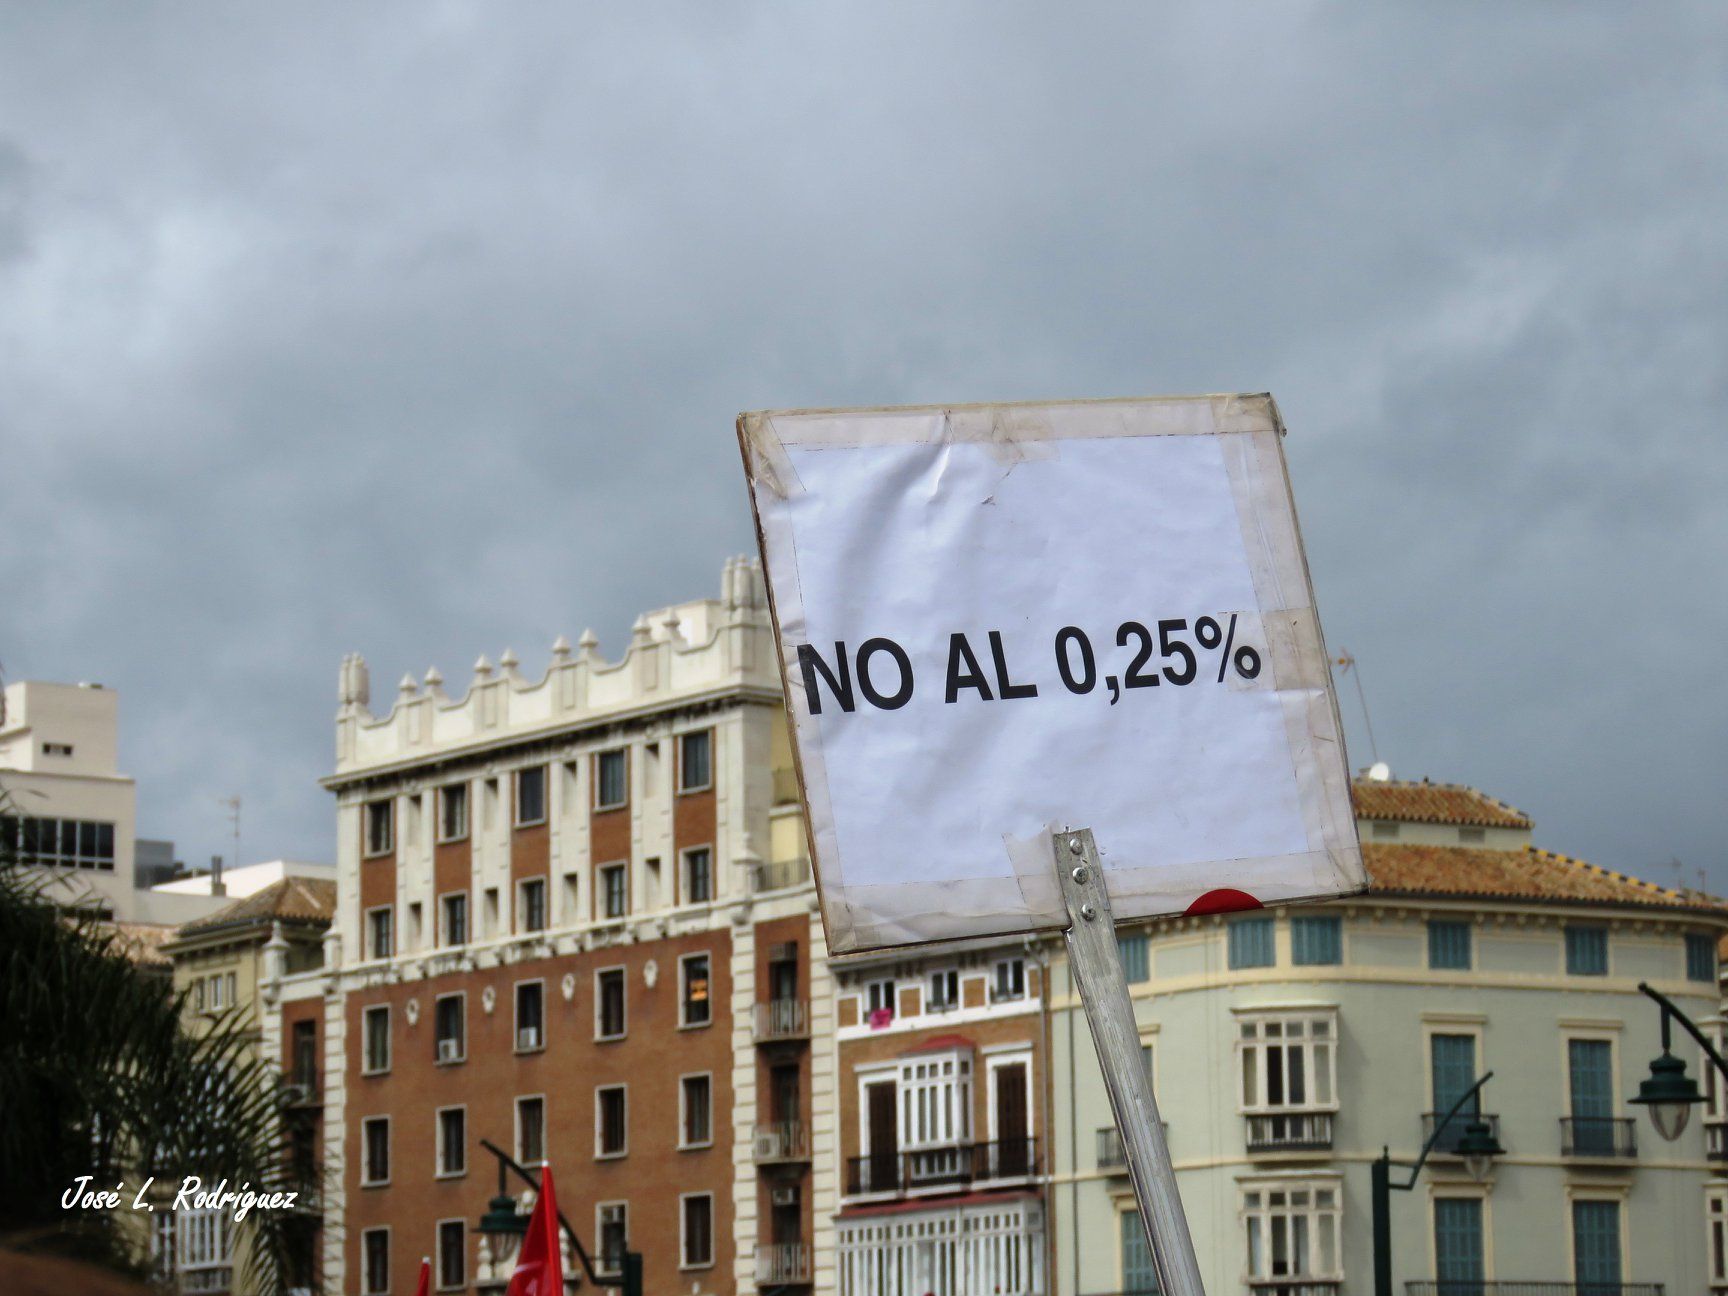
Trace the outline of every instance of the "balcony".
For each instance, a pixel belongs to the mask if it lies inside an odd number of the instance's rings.
[[[1466,1112],[1460,1112],[1444,1127],[1432,1150],[1434,1155],[1457,1156],[1457,1146],[1467,1126],[1479,1116]],[[1429,1112],[1422,1116],[1422,1137],[1424,1144],[1433,1133],[1436,1123],[1443,1119],[1446,1114]],[[1498,1115],[1482,1113],[1479,1118],[1488,1124],[1498,1142]]]
[[[810,1159],[810,1147],[809,1128],[801,1121],[756,1123],[753,1134],[753,1160],[759,1164],[794,1161],[806,1161]]]
[[[1718,1161],[1728,1160],[1728,1125],[1721,1121],[1715,1121],[1704,1124],[1706,1151],[1707,1159]]]
[[[1119,1130],[1113,1126],[1096,1130],[1096,1164],[1099,1169],[1127,1173],[1127,1164],[1125,1151]],[[1168,1121],[1162,1121],[1161,1125],[1168,1140]]]
[[[960,1144],[914,1150],[902,1153],[848,1158],[845,1192],[849,1195],[886,1194],[900,1195],[937,1190],[958,1190],[972,1185],[1031,1178],[1040,1173],[1035,1138],[1022,1138],[977,1144]]]
[[[753,1039],[758,1044],[781,1041],[807,1039],[809,1035],[808,1006],[806,1001],[793,999],[776,999],[754,1005],[753,1022]]]
[[[183,1265],[178,1272],[178,1285],[180,1292],[200,1296],[219,1296],[232,1290],[232,1265],[225,1263],[208,1265]]]
[[[791,860],[757,864],[752,868],[751,881],[753,894],[789,889],[807,884],[812,876],[808,859]]]
[[[293,1109],[318,1108],[322,1106],[322,1097],[316,1075],[300,1075],[284,1084],[280,1091],[280,1100],[284,1108]]]
[[[1333,1125],[1334,1113],[1325,1111],[1247,1115],[1246,1147],[1249,1153],[1323,1151],[1333,1147]]]
[[[1584,1283],[1553,1281],[1498,1280],[1486,1281],[1452,1280],[1423,1280],[1406,1282],[1406,1296],[1663,1296],[1664,1285],[1660,1283]]]
[[[1249,1278],[1249,1287],[1254,1296],[1338,1296],[1342,1289],[1342,1278],[1309,1278],[1292,1276],[1275,1278]]]
[[[803,1284],[812,1282],[812,1259],[810,1243],[804,1242],[757,1245],[755,1252],[755,1281],[760,1286],[783,1284]]]
[[[1560,1117],[1562,1156],[1585,1159],[1615,1160],[1630,1159],[1636,1157],[1635,1121],[1631,1118],[1593,1117]]]

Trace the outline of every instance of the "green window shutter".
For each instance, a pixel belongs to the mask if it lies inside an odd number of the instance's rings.
[[[1598,927],[1566,927],[1565,932],[1567,974],[1572,975],[1608,975],[1607,929]]]
[[[1445,1114],[1476,1081],[1476,1041],[1474,1036],[1436,1034],[1430,1037],[1433,1109],[1437,1117]]]
[[[1612,1061],[1611,1045],[1606,1041],[1590,1040],[1570,1040],[1568,1046],[1570,1113],[1573,1123],[1573,1145],[1579,1152],[1612,1153],[1614,1146]]]
[[[1442,1198],[1434,1199],[1435,1252],[1440,1296],[1479,1296],[1484,1272],[1482,1202],[1480,1198]]]
[[[1611,1201],[1574,1201],[1573,1206],[1573,1237],[1575,1280],[1580,1289],[1579,1296],[1618,1296],[1621,1278],[1619,1203]]]
[[[1717,975],[1715,938],[1707,935],[1690,934],[1685,937],[1687,979],[1709,983],[1715,982]]]
[[[1156,1272],[1146,1238],[1144,1226],[1137,1209],[1119,1213],[1122,1278],[1124,1296],[1156,1296],[1159,1290]]]
[[[1231,969],[1274,966],[1274,943],[1273,920],[1268,916],[1236,920],[1228,928],[1228,962]]]
[[[1130,983],[1143,983],[1149,981],[1149,941],[1144,933],[1118,935],[1119,952],[1126,980]]]
[[[1296,965],[1313,966],[1342,964],[1341,918],[1336,915],[1308,916],[1298,915],[1291,918],[1292,944],[1292,962]]]
[[[1434,969],[1470,970],[1472,964],[1471,927],[1467,921],[1433,920],[1428,923],[1429,966]]]

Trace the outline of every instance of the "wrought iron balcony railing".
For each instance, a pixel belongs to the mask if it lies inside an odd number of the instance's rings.
[[[1560,1121],[1563,1157],[1622,1159],[1636,1157],[1635,1122],[1632,1118],[1600,1117],[1562,1117]]]
[[[1248,1152],[1272,1152],[1326,1150],[1333,1146],[1333,1113],[1328,1111],[1247,1115],[1246,1143]]]
[[[1433,1155],[1456,1155],[1458,1143],[1468,1125],[1478,1118],[1486,1122],[1497,1139],[1499,1134],[1498,1115],[1483,1113],[1479,1116],[1461,1111],[1449,1121],[1442,1130],[1432,1149]],[[1445,1113],[1423,1113],[1422,1122],[1422,1137],[1424,1144],[1433,1133],[1436,1123],[1444,1117]]]
[[[846,1193],[850,1195],[879,1194],[900,1194],[947,1187],[958,1188],[981,1182],[1019,1180],[1034,1177],[1040,1173],[1036,1138],[1031,1137],[976,1144],[958,1144],[847,1159]]]
[[[753,892],[760,893],[792,888],[810,882],[811,872],[809,862],[806,858],[786,861],[760,863],[754,866],[751,879]]]
[[[1406,1282],[1406,1296],[1663,1296],[1664,1285],[1660,1283],[1586,1283],[1539,1280],[1423,1280]]]
[[[1108,1170],[1118,1170],[1126,1174],[1126,1156],[1119,1130],[1113,1126],[1096,1130],[1096,1164],[1099,1169]],[[1168,1137],[1168,1121],[1161,1121],[1167,1139]]]
[[[803,1039],[809,1036],[808,1005],[806,1001],[797,999],[776,999],[754,1005],[753,1038],[758,1043]]]
[[[755,1279],[758,1285],[793,1284],[812,1282],[812,1259],[810,1243],[804,1242],[757,1245],[755,1253]]]
[[[1249,1287],[1254,1296],[1337,1296],[1342,1288],[1342,1280],[1338,1278],[1310,1277],[1249,1278]]]

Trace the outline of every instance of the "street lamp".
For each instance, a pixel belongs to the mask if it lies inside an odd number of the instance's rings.
[[[1637,988],[1661,1006],[1661,1055],[1650,1064],[1651,1075],[1641,1083],[1639,1094],[1629,1102],[1646,1107],[1659,1136],[1669,1143],[1677,1140],[1686,1128],[1693,1107],[1705,1101],[1696,1084],[1686,1073],[1685,1062],[1671,1053],[1671,1022],[1676,1019],[1694,1038],[1723,1077],[1728,1081],[1728,1065],[1707,1038],[1689,1018],[1665,996],[1642,981]]]
[[[491,1242],[495,1255],[506,1254],[505,1249],[512,1241],[519,1245],[526,1232],[529,1221],[516,1210],[516,1204],[507,1191],[507,1171],[512,1171],[532,1188],[538,1190],[539,1185],[525,1169],[489,1140],[482,1138],[479,1143],[497,1159],[499,1180],[498,1191],[475,1228]],[[642,1296],[642,1255],[626,1249],[621,1259],[621,1272],[609,1280],[597,1274],[586,1251],[561,1209],[557,1211],[559,1222],[590,1284],[596,1287],[616,1287],[622,1289],[623,1296]]]
[[[1481,1115],[1479,1093],[1493,1074],[1491,1070],[1476,1081],[1435,1125],[1414,1163],[1393,1162],[1388,1149],[1383,1147],[1382,1155],[1371,1166],[1374,1296],[1392,1296],[1390,1217],[1390,1190],[1411,1191],[1423,1166],[1444,1131],[1467,1103],[1472,1103],[1472,1115],[1455,1147],[1473,1181],[1483,1184],[1491,1173],[1494,1159],[1504,1153],[1490,1124]],[[1390,1178],[1393,1165],[1410,1172],[1405,1182],[1394,1184]]]

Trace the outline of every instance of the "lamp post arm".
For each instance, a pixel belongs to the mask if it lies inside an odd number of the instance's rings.
[[[1701,1047],[1726,1081],[1728,1081],[1728,1064],[1714,1046],[1685,1013],[1672,1003],[1667,997],[1644,982],[1640,982],[1637,989],[1657,1002],[1663,1010],[1663,1047],[1666,1052],[1669,1047],[1668,1026],[1670,1019],[1677,1020]]]
[[[1476,1081],[1453,1105],[1446,1115],[1436,1123],[1413,1165],[1409,1166],[1410,1174],[1406,1183],[1391,1186],[1407,1191],[1413,1189],[1421,1169],[1438,1140],[1453,1118],[1461,1111],[1465,1104],[1473,1099],[1494,1073],[1489,1071]]]
[[[577,1256],[590,1283],[596,1287],[617,1286],[617,1282],[604,1284],[593,1268],[590,1259],[572,1226],[559,1208],[557,1212],[559,1221]],[[529,1187],[538,1192],[540,1187],[528,1171],[489,1140],[483,1137],[478,1142],[499,1160],[501,1166],[506,1166],[517,1174]]]

